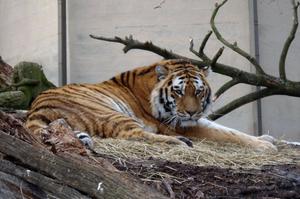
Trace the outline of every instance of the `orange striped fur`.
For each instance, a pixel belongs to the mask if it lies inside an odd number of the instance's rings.
[[[71,84],[43,92],[33,103],[27,119],[26,125],[33,133],[37,134],[51,122],[60,118],[64,118],[74,131],[88,132],[92,136],[99,136],[105,138],[109,137],[131,139],[139,139],[154,142],[162,142],[186,145],[191,145],[191,142],[185,136],[190,138],[195,137],[204,138],[221,142],[233,142],[251,146],[260,149],[266,149],[275,148],[272,144],[253,136],[247,135],[236,130],[224,127],[208,120],[204,118],[209,106],[211,103],[211,90],[205,76],[204,72],[188,62],[181,60],[165,60],[150,66],[140,67],[133,70],[125,72],[101,83],[95,84]]]

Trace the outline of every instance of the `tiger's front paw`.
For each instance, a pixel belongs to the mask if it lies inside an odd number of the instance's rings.
[[[83,145],[90,149],[94,148],[93,147],[93,143],[92,139],[89,134],[88,134],[84,132],[78,131],[74,131],[74,132],[76,136],[81,142]]]
[[[277,141],[274,137],[270,135],[264,134],[265,135],[260,135],[262,136],[257,137],[258,139],[263,141],[267,141],[273,144]]]

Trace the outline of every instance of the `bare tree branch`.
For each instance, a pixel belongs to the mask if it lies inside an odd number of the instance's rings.
[[[246,95],[232,101],[226,105],[219,109],[215,111],[207,117],[211,118],[209,119],[215,120],[219,118],[237,108],[241,107],[241,106],[259,99],[276,94],[280,93],[279,90],[266,88],[261,90],[260,90]]]
[[[194,48],[193,38],[190,42],[189,50],[202,60],[197,60],[179,55],[155,45],[151,42],[141,42],[132,38],[132,36],[126,37],[122,40],[120,37],[110,38],[101,37],[90,35],[92,38],[105,41],[120,43],[126,46],[122,49],[125,53],[132,49],[139,49],[149,51],[157,54],[167,59],[184,59],[199,67],[211,66],[212,70],[217,73],[231,77],[233,79],[225,84],[215,93],[215,100],[226,91],[235,85],[241,83],[257,86],[265,87],[265,89],[246,95],[235,100],[221,108],[209,116],[213,119],[216,119],[245,104],[267,96],[278,94],[279,95],[284,95],[300,97],[300,82],[294,82],[281,77],[285,77],[285,60],[288,49],[297,29],[298,21],[297,9],[299,5],[299,2],[292,1],[294,10],[294,25],[289,37],[286,42],[280,61],[284,63],[279,65],[284,75],[279,78],[265,73],[262,68],[258,63],[256,59],[238,47],[236,42],[232,44],[224,39],[216,27],[214,21],[219,9],[227,2],[227,0],[223,0],[221,4],[216,4],[216,8],[214,10],[210,21],[212,29],[218,40],[226,46],[245,58],[255,66],[257,74],[251,73],[239,69],[240,67],[233,66],[217,63],[218,58],[220,57],[225,47],[220,48],[216,54],[212,59],[207,56],[204,51],[206,45],[213,31],[209,31],[204,38],[201,44],[198,53]]]
[[[298,27],[298,12],[299,2],[294,1],[296,0],[291,0],[291,2],[293,6],[293,25],[290,33],[284,44],[281,54],[279,62],[279,70],[280,78],[285,81],[286,81],[286,74],[285,67],[286,69],[286,64],[285,64],[288,51],[291,44],[295,37],[296,32]]]
[[[224,50],[224,47],[221,47],[215,55],[212,60],[210,66],[211,64],[212,68],[216,65],[217,61],[222,54]]]
[[[227,2],[227,0],[223,0],[223,2],[219,4],[217,3],[216,2],[215,8],[211,17],[210,23],[211,25],[211,27],[218,40],[224,44],[227,47],[231,49],[239,54],[245,58],[251,63],[253,64],[259,74],[263,74],[265,73],[262,68],[254,57],[249,54],[240,48],[238,47],[237,42],[235,42],[232,44],[225,39],[223,37],[220,33],[215,25],[215,23],[214,21],[219,9]]]
[[[241,82],[237,79],[233,79],[229,81],[219,88],[215,94],[214,93],[213,101],[215,101],[226,91],[232,87],[240,83]]]
[[[127,36],[123,39],[119,37],[110,38],[99,36],[97,36],[90,34],[90,37],[94,39],[111,42],[124,44],[122,45],[126,46],[123,49],[124,53],[126,53],[131,50],[133,49],[137,49],[149,51],[159,55],[165,58],[166,59],[183,59],[191,61],[194,64],[200,67],[203,67],[207,64],[201,61],[188,58],[177,54],[162,48],[158,46],[153,44],[151,41],[141,42],[132,38],[131,34],[128,38]]]
[[[224,47],[220,48],[213,58],[212,60],[204,53],[204,49],[207,42],[212,32],[210,31],[205,37],[201,44],[199,51],[198,53],[194,48],[194,46],[193,39],[190,39],[190,46],[189,48],[190,52],[191,52],[197,56],[205,62],[206,64],[212,66],[210,67],[214,67],[218,59],[222,54],[224,50]]]
[[[208,65],[210,65],[211,61],[208,57],[203,51],[204,50],[197,52],[194,48],[194,46],[193,39],[190,39],[190,46],[189,48],[190,52],[191,52],[198,57],[204,61],[202,62],[204,62]],[[201,47],[203,45],[203,41],[202,43]]]
[[[199,50],[199,54],[204,52],[204,49],[206,45],[208,40],[210,37],[212,33],[211,29],[206,35],[203,40],[200,46]]]
[[[241,67],[235,67],[228,65],[220,63],[216,63],[212,70],[217,73],[228,76],[234,78],[238,78],[242,84],[243,83],[251,85],[260,86],[271,88],[276,88],[281,87],[285,85],[294,85],[291,87],[298,87],[299,83],[293,84],[296,82],[288,81],[284,84],[279,78],[266,74],[258,75],[251,73],[239,69],[237,69]],[[109,38],[99,36],[89,35],[94,39],[123,44],[125,45],[124,49],[123,49],[125,53],[132,49],[139,49],[149,51],[159,55],[167,59],[184,59],[190,61],[191,63],[200,67],[205,67],[211,64],[211,60],[208,62],[193,59],[179,55],[155,45],[151,42],[142,42],[135,40],[131,37],[127,37],[124,39],[119,38],[121,37]],[[300,89],[299,92],[296,92],[295,95],[300,95]]]

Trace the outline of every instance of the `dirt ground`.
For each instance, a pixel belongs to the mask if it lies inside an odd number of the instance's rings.
[[[277,145],[279,151],[269,154],[253,152],[251,149],[237,148],[237,146],[219,145],[215,145],[210,142],[195,143],[194,149],[187,150],[169,146],[156,146],[148,144],[126,141],[115,140],[101,140],[95,144],[99,152],[97,155],[108,160],[118,169],[129,173],[139,178],[146,184],[150,185],[171,198],[228,198],[300,198],[300,147],[289,145]],[[193,164],[189,161],[182,162],[178,161],[189,155],[193,154],[192,150],[196,150],[197,153],[204,153],[208,151],[213,152],[204,155],[192,156],[199,158]],[[180,158],[172,158],[166,159],[166,153],[173,157],[176,153]],[[211,162],[204,162],[211,157]],[[219,164],[226,159],[225,164]],[[229,153],[237,153],[232,156]],[[218,156],[223,154],[222,159]],[[211,166],[213,165],[222,165],[220,166]]]
[[[117,161],[111,161],[114,165],[114,166],[123,171],[126,171],[142,179],[145,183],[150,185],[172,198],[267,198],[300,198],[300,165],[295,165],[295,164],[264,166],[260,169],[238,169],[222,168],[211,166],[195,166],[173,162],[166,161],[157,159],[153,160],[138,162],[131,160],[125,164]],[[143,179],[147,173],[152,173],[151,179]],[[168,177],[168,173],[171,177]]]

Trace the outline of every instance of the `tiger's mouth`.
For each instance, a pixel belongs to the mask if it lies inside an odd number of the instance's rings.
[[[198,120],[201,118],[202,118],[203,115],[202,114],[198,116],[192,116],[194,117],[188,116],[182,116],[174,115],[167,119],[167,124],[174,127],[185,127],[196,126],[198,124]]]

